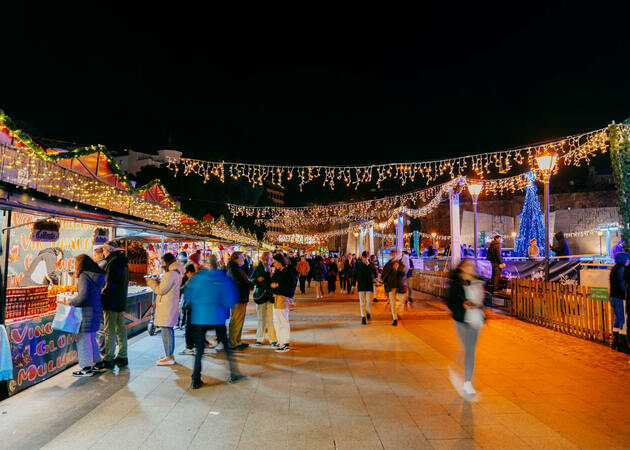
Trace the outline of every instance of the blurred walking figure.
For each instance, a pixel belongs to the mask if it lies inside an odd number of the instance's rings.
[[[406,291],[406,286],[403,282],[403,279],[406,279],[407,267],[399,260],[399,256],[396,251],[392,251],[391,258],[383,268],[382,277],[386,293],[388,294],[393,321],[392,325],[397,327],[398,321],[398,307],[396,301],[398,300],[400,304],[402,304]]]
[[[184,267],[182,263],[178,262],[172,253],[166,253],[162,258],[162,266],[165,271],[164,275],[159,282],[151,278],[147,278],[147,284],[154,292],[157,296],[155,304],[155,316],[154,323],[161,328],[165,356],[158,359],[157,365],[162,366],[175,364],[173,353],[175,345],[174,328],[177,324],[179,319],[179,310],[180,288],[184,271]]]
[[[409,281],[413,275],[413,264],[409,255],[407,251],[404,249],[403,254],[401,259],[403,263],[408,269],[406,275],[403,280],[402,279],[405,289],[405,304],[413,303],[412,296],[411,284]]]
[[[296,266],[296,269],[298,273],[299,277],[300,290],[302,294],[305,294],[306,288],[306,281],[310,270],[310,266],[306,260],[305,256],[301,256],[299,261]]]
[[[317,255],[315,258],[312,269],[313,279],[315,281],[316,295],[316,300],[324,297],[323,287],[322,284],[327,277],[327,273],[326,266],[323,261],[321,256]]]
[[[485,318],[483,311],[484,288],[483,283],[479,277],[473,259],[464,259],[451,275],[451,285],[447,301],[447,306],[451,310],[457,332],[465,350],[465,376],[462,391],[467,396],[475,396],[476,392],[471,383],[475,361],[475,353],[478,337]],[[459,390],[459,386],[454,386]]]
[[[275,296],[274,301],[273,319],[278,343],[278,347],[275,351],[280,353],[289,351],[290,332],[289,313],[289,306],[293,303],[292,299],[294,295],[297,283],[297,274],[293,266],[289,266],[289,261],[281,254],[276,254],[273,258],[273,264],[275,269],[271,281],[271,286],[274,291]]]
[[[338,274],[338,266],[336,262],[336,258],[332,257],[329,262],[327,269],[327,277],[326,277],[328,285],[328,293],[331,294],[336,291],[336,282]]]
[[[355,278],[359,297],[360,309],[362,320],[362,324],[364,325],[371,319],[370,308],[370,301],[373,294],[374,279],[377,275],[375,268],[370,262],[367,257],[367,251],[364,251],[360,260],[356,263],[355,270]]]
[[[185,303],[190,311],[190,321],[194,338],[195,348],[195,360],[191,388],[196,389],[204,385],[201,379],[201,361],[204,351],[206,332],[211,329],[216,329],[217,340],[222,344],[229,365],[230,375],[228,382],[233,383],[244,377],[238,370],[237,364],[232,358],[232,351],[228,342],[227,331],[225,323],[230,315],[230,309],[239,302],[239,295],[235,284],[225,273],[218,269],[218,263],[215,255],[210,255],[208,263],[209,269],[202,269],[188,281],[185,291]]]
[[[276,347],[277,343],[275,329],[273,323],[273,310],[274,296],[270,285],[271,281],[270,271],[273,259],[270,252],[263,252],[250,280],[255,286],[255,290],[253,296],[254,302],[256,303],[257,319],[256,345],[263,345],[265,335],[267,335],[270,344]]]
[[[345,256],[341,255],[339,258],[338,265],[339,276],[340,294],[344,294],[347,293],[347,287],[350,283],[346,275],[345,269],[347,264]]]

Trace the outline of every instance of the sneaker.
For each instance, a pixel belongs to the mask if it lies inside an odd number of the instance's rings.
[[[206,342],[205,347],[208,348],[214,348],[219,344],[215,341],[209,341],[211,342]]]
[[[398,325],[398,321],[397,319],[393,321],[392,326],[396,326]]]
[[[262,342],[258,341],[257,341],[253,344],[252,345],[252,346],[257,347],[262,346],[263,344]]]
[[[73,372],[72,375],[76,377],[91,377],[95,375],[95,373],[92,368],[93,367],[85,367],[81,369],[81,370]]]
[[[271,342],[272,347],[277,347],[278,345],[278,343],[277,342],[273,342],[272,344]]]
[[[114,368],[113,367],[113,363],[111,364],[112,368],[108,366],[106,361],[101,361],[97,363],[96,363],[93,369],[102,372],[106,370]]]
[[[104,369],[113,370],[115,365],[113,361],[102,361],[102,367],[98,367]]]
[[[366,317],[363,317],[362,320],[362,325],[366,325],[367,323]]]
[[[192,381],[191,386],[190,384],[190,389],[194,390],[197,389],[201,388],[205,383],[203,381],[199,380],[200,381]]]
[[[156,364],[159,366],[161,366],[174,365],[175,363],[174,357],[172,356],[170,357],[164,357],[159,359]]]
[[[224,347],[222,343],[219,343],[213,348],[217,351],[223,351],[224,349]]]
[[[464,393],[465,394],[469,396],[475,396],[477,393],[470,381],[466,381],[463,386],[463,389],[462,389]]]
[[[250,346],[250,344],[245,342],[242,342],[239,346],[239,347],[246,348]]]
[[[278,346],[279,347],[275,349],[275,352],[280,353],[288,352],[290,349],[288,344],[284,344],[286,345]]]
[[[106,371],[105,369],[101,369],[99,368],[95,365],[96,366],[92,366],[92,371],[96,374],[100,374],[105,372]]]
[[[232,374],[231,374],[229,380],[228,378],[228,383],[231,384],[237,383],[239,381],[244,379],[246,377],[242,374],[238,373],[234,373]]]
[[[179,352],[179,355],[190,355],[194,356],[195,354],[195,350],[193,349],[189,349],[187,348]]]
[[[371,320],[371,314],[369,313],[367,313],[367,319],[370,320]]]
[[[128,364],[128,358],[120,358],[118,357],[114,359],[113,363],[118,366],[121,367],[127,366]]]

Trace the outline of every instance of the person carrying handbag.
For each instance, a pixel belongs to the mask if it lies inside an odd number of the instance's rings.
[[[78,278],[77,288],[79,293],[67,303],[71,306],[82,308],[82,319],[76,341],[80,370],[73,372],[74,377],[90,377],[103,371],[99,368],[102,366],[99,348],[96,338],[96,333],[99,329],[102,317],[101,292],[105,282],[105,273],[87,254],[81,254],[75,258],[75,273]]]
[[[273,260],[270,252],[263,252],[250,280],[255,286],[253,298],[256,305],[257,317],[257,322],[256,341],[254,345],[263,345],[264,339],[266,334],[270,344],[275,347],[277,344],[276,334],[273,322],[273,310],[274,298],[272,290],[270,286],[271,278],[269,272]]]

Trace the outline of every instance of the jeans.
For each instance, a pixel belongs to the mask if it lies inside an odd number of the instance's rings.
[[[465,381],[471,381],[475,362],[475,353],[476,345],[480,330],[475,328],[464,322],[459,322],[455,322],[457,332],[464,347],[465,351]]]
[[[397,289],[392,289],[388,294],[389,296],[391,313],[394,321],[398,319],[398,307],[403,304],[404,298],[404,294],[398,293]],[[398,299],[399,305],[395,304]]]
[[[247,303],[238,303],[231,309],[231,315],[229,323],[229,338],[230,344],[232,348],[236,347],[242,344],[241,338],[242,336],[242,331],[244,323]]]
[[[342,293],[346,290],[347,280],[345,276],[340,274],[339,277],[339,279],[340,289]]]
[[[362,317],[366,317],[366,311],[367,309],[367,314],[370,314],[370,303],[372,296],[372,292],[370,291],[359,291],[358,294],[359,294],[360,312]]]
[[[300,276],[299,279],[300,290],[302,294],[305,294],[306,286],[306,276]]]
[[[288,345],[290,340],[289,304],[289,299],[283,296],[276,295],[273,312],[273,319],[276,335],[278,342],[278,346]]]
[[[105,361],[112,361],[114,358],[115,345],[114,344],[114,337],[117,341],[118,345],[118,358],[127,358],[127,332],[124,320],[124,312],[103,311],[104,319],[104,324],[105,338],[104,347],[106,351],[104,358]]]
[[[96,332],[80,332],[77,336],[76,344],[77,348],[79,364],[81,368],[94,366],[96,363],[101,362],[101,358],[99,348],[96,339]]]
[[[622,299],[614,297],[609,297],[614,316],[613,328],[613,332],[619,332],[622,334],[626,334],[627,327],[626,326],[626,320],[625,301]]]
[[[215,328],[218,342],[223,344],[224,350],[229,366],[232,375],[239,373],[236,363],[232,358],[232,351],[228,342],[226,326],[224,325],[193,325],[191,327],[195,349],[195,356],[194,367],[192,377],[192,382],[197,382],[201,381],[201,362],[204,352],[206,331]]]
[[[257,324],[256,341],[262,343],[264,339],[266,333],[271,344],[277,342],[275,330],[273,322],[273,304],[269,302],[261,304],[256,304],[257,316]]]
[[[162,339],[166,357],[170,357],[173,356],[175,343],[174,331],[173,327],[160,327],[161,329]]]

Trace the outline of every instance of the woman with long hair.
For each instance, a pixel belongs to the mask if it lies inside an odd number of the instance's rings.
[[[80,254],[75,259],[75,275],[77,279],[77,285],[78,295],[69,301],[69,305],[82,308],[82,321],[76,340],[80,370],[73,372],[73,376],[80,377],[89,377],[101,372],[101,357],[96,337],[96,333],[99,329],[102,318],[101,294],[105,281],[105,272],[86,254]]]

